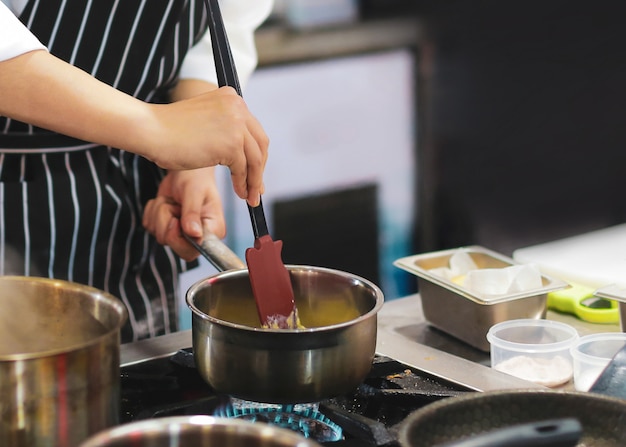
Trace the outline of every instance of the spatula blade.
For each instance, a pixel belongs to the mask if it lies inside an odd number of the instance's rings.
[[[285,328],[297,329],[297,317],[293,289],[288,271],[283,263],[281,254],[282,248],[282,240],[274,241],[268,234],[254,240],[254,247],[248,248],[245,255],[251,284],[261,322],[264,327]]]

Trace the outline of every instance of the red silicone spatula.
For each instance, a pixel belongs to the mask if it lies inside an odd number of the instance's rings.
[[[298,323],[293,290],[289,274],[283,263],[281,255],[282,241],[273,241],[268,230],[264,214],[262,203],[255,207],[248,206],[255,239],[253,248],[246,249],[246,257],[252,289],[261,322],[264,327],[281,328],[296,328]],[[209,30],[211,37],[214,57],[219,85],[233,87],[241,97],[241,90],[234,62],[220,11],[218,0],[205,0],[209,18]]]
[[[274,241],[269,234],[265,220],[262,204],[256,207],[248,207],[255,236],[254,247],[246,249],[246,260],[248,267],[251,284],[258,312],[263,326],[274,328],[297,328],[299,323],[294,300],[294,294],[289,274],[283,263],[281,255],[282,241]]]

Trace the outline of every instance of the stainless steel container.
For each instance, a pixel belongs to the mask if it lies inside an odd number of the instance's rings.
[[[261,329],[247,270],[231,270],[214,275],[193,285],[187,293],[187,302],[192,312],[192,331],[194,355],[198,369],[206,381],[218,392],[253,401],[279,403],[313,402],[350,391],[363,381],[370,370],[376,347],[377,314],[383,304],[383,295],[380,289],[369,281],[349,273],[318,267],[287,265],[294,288],[295,299],[303,329]]]
[[[93,288],[65,281],[30,277],[0,277],[0,446],[15,447],[74,447],[90,435],[119,422],[120,379],[119,372],[120,330],[127,317],[127,312],[122,302],[108,294]]]
[[[597,289],[593,294],[599,297],[614,300],[618,302],[620,318],[620,327],[622,332],[626,332],[626,286],[622,286],[614,284],[613,284]]]
[[[434,273],[433,269],[448,267],[450,259],[456,252],[462,250],[468,253],[479,269],[493,269],[507,267],[518,264],[514,260],[480,246],[471,246],[410,256],[398,260],[393,264],[418,276],[418,287],[425,319],[431,325],[481,350],[488,352],[490,348],[486,335],[490,327],[497,323],[507,320],[529,318],[537,319],[546,317],[547,293],[568,286],[563,281],[542,275],[542,287],[531,291],[491,296],[476,293]]]
[[[171,447],[175,446],[206,447],[321,447],[319,444],[292,431],[261,423],[256,423],[234,419],[222,419],[209,416],[179,416],[152,419],[130,423],[104,431],[90,438],[78,447]]]

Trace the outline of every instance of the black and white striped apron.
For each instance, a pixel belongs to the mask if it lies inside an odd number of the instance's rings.
[[[54,277],[90,285],[109,292],[123,300],[129,311],[129,321],[121,333],[124,342],[168,333],[177,329],[176,295],[178,274],[187,267],[169,248],[160,245],[142,228],[141,219],[144,203],[155,196],[163,172],[144,158],[114,148],[97,145],[56,134],[0,116],[0,274]],[[166,102],[170,90],[175,84],[182,60],[190,47],[202,37],[207,25],[202,0],[30,0],[20,18],[52,53],[122,91],[149,102]]]

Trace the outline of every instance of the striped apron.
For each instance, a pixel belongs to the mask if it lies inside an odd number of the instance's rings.
[[[141,219],[145,202],[155,196],[164,172],[144,158],[113,148],[77,140],[0,116],[0,274],[52,277],[89,285],[106,291],[120,298],[129,310],[129,321],[122,331],[122,341],[126,342],[176,331],[178,322],[176,297],[178,274],[188,267],[170,248],[161,246],[142,228]],[[205,33],[207,25],[203,0],[30,0],[19,18],[56,56],[84,70],[104,82],[139,99],[150,102],[167,102],[170,89],[175,85],[182,60],[187,52]]]

